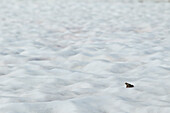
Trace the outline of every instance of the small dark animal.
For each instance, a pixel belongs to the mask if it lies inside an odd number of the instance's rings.
[[[126,84],[125,82],[126,88],[131,88],[135,86],[126,82]]]

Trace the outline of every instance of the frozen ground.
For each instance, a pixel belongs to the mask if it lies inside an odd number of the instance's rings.
[[[72,0],[68,1],[42,0],[1,0],[0,9],[0,100],[0,113],[168,113],[170,110],[170,23],[170,4],[166,3],[125,3],[106,2],[100,1],[76,2]],[[131,89],[126,89],[124,83],[129,82],[136,86]]]

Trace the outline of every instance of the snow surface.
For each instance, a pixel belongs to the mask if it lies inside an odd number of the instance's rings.
[[[84,1],[72,0],[68,1],[56,0],[1,0],[0,9],[0,87],[0,113],[169,113],[170,111],[170,20],[170,3],[118,3],[100,0]],[[125,88],[125,82],[133,83],[136,87],[129,89]]]

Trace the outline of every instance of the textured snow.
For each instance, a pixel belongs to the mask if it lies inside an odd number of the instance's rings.
[[[74,0],[65,1],[59,0],[1,0],[0,9],[0,87],[0,113],[168,113],[170,110],[170,45],[170,3],[122,3],[100,0],[82,1]],[[130,89],[125,88],[125,82],[133,83],[135,87]]]

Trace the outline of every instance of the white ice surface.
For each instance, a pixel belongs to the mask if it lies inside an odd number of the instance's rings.
[[[117,3],[109,1],[98,0],[86,1],[78,1],[71,0],[67,1],[57,0],[1,0],[0,7],[0,113],[169,113],[170,111],[170,3]],[[126,89],[124,83],[126,82],[132,83],[136,86],[131,89]]]

